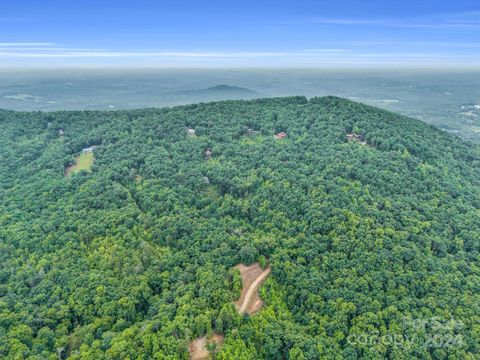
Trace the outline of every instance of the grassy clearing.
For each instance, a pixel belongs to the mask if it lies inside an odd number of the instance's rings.
[[[244,137],[241,141],[243,146],[244,145],[251,145],[260,144],[264,142],[265,142],[265,137],[260,135],[257,135],[253,136],[248,136]]]
[[[75,164],[67,168],[65,173],[68,177],[72,174],[77,173],[83,170],[90,172],[94,161],[94,156],[92,152],[87,152],[89,153],[83,153],[76,158],[75,159]]]

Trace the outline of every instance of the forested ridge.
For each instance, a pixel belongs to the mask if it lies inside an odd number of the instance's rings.
[[[478,359],[480,355],[480,148],[419,121],[335,97],[316,98],[290,97],[247,101],[227,101],[170,108],[121,111],[17,112],[0,110],[0,359],[189,359],[188,342],[200,336],[218,333],[226,335],[215,359]],[[265,304],[258,314],[240,317],[232,303],[239,298],[241,283],[234,265],[268,261],[272,273],[259,292]],[[92,173],[84,171],[65,177],[65,170],[84,149],[95,145]],[[351,133],[360,135],[365,142],[346,140]],[[283,139],[273,138],[280,131],[288,135]],[[196,130],[193,137],[186,129]]]

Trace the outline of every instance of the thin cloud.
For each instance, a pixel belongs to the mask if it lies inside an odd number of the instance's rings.
[[[10,52],[14,52],[35,51],[46,51],[50,52],[73,51],[108,51],[107,49],[85,48],[78,48],[56,47],[45,47],[47,48],[39,47],[9,47],[4,49],[4,50],[8,50]]]
[[[109,59],[113,62],[117,59],[135,58],[144,61],[148,60],[155,64],[188,64],[193,63],[206,65],[219,64],[246,64],[253,63],[262,64],[269,63],[321,65],[332,65],[345,63],[361,65],[368,64],[415,64],[476,63],[476,57],[456,54],[440,54],[436,55],[425,53],[387,53],[381,52],[375,53],[353,52],[331,52],[307,51],[303,50],[294,52],[257,52],[253,51],[243,52],[188,52],[182,51],[178,52],[154,51],[61,51],[47,52],[43,51],[35,52],[0,51],[0,59],[39,59],[51,59],[74,58],[78,60],[83,59]]]
[[[403,47],[408,48],[412,46],[419,46],[426,47],[424,46],[435,47],[441,47],[464,48],[480,48],[480,42],[466,42],[432,41],[408,41],[401,39],[389,39],[391,40],[375,41],[347,41],[342,44],[352,47],[365,46],[399,46]]]
[[[318,19],[310,19],[306,22],[323,25],[334,25],[357,26],[376,26],[400,28],[424,29],[455,30],[480,30],[480,22],[472,21],[455,21],[447,20],[436,22],[418,22],[406,20],[402,21],[398,20],[384,19],[385,20],[377,19],[368,20],[348,19],[329,19],[322,18]]]
[[[365,64],[410,64],[417,63],[421,64],[460,63],[474,63],[477,59],[476,55],[459,54],[452,50],[446,52],[434,54],[420,50],[416,53],[412,46],[411,50],[403,53],[400,48],[393,51],[364,50],[354,46],[342,48],[325,47],[313,48],[291,51],[187,51],[135,50],[116,50],[73,48],[53,46],[54,43],[27,42],[19,43],[0,43],[0,60],[19,62],[29,59],[69,59],[76,61],[88,61],[93,60],[101,62],[105,60],[109,63],[114,63],[119,60],[135,59],[135,62],[142,61],[148,61],[153,64],[177,64],[181,66],[187,64],[199,64],[209,66],[215,64],[270,64],[283,63],[317,65],[334,65],[338,63]]]
[[[427,17],[405,18],[366,18],[362,19],[352,18],[335,18],[315,17],[300,19],[291,23],[310,23],[322,25],[345,26],[375,26],[401,28],[424,29],[453,30],[480,30],[480,11],[472,11],[460,13],[432,15]]]
[[[351,50],[349,49],[306,49],[302,51],[308,53],[340,53],[351,52]]]
[[[73,49],[46,51],[51,49],[41,49],[37,52],[25,52],[24,49],[8,49],[8,51],[0,51],[0,56],[7,57],[30,58],[47,58],[90,57],[161,57],[168,58],[172,57],[179,58],[260,58],[283,57],[293,57],[307,54],[324,53],[326,57],[329,54],[334,54],[349,51],[341,49],[321,49],[307,50],[296,52],[257,52],[253,51],[239,52],[178,52],[156,51],[111,51],[97,50],[91,51],[87,49],[83,49],[77,50]]]
[[[45,42],[0,42],[0,47],[19,47],[26,46],[43,47],[47,47],[56,45],[55,43]]]

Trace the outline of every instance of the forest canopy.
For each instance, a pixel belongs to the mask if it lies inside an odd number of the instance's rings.
[[[170,108],[120,111],[0,112],[0,359],[189,359],[188,343],[197,337],[219,333],[226,337],[215,355],[217,359],[475,359],[480,355],[480,148],[419,121],[335,97],[316,98],[290,97],[247,101],[227,101]],[[265,306],[256,315],[240,317],[232,303],[239,297],[239,277],[235,265],[262,262],[270,265],[272,273],[259,292]],[[65,177],[65,171],[87,149],[93,149],[94,161],[90,171],[82,170]]]

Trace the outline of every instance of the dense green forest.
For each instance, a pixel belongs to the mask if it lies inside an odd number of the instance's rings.
[[[225,334],[225,342],[215,355],[216,359],[480,359],[480,149],[422,122],[335,97],[318,98],[291,97],[246,101],[228,101],[171,108],[121,111],[27,112],[0,111],[0,359],[189,359],[189,340],[214,333]],[[239,274],[232,268],[239,263],[249,264],[267,259],[273,272],[260,291],[265,307],[253,316],[239,316],[232,303],[239,295]],[[95,146],[92,170],[65,175],[65,171],[86,147]],[[347,141],[350,133],[358,134],[363,141]],[[272,136],[280,131],[289,134],[282,140]]]

